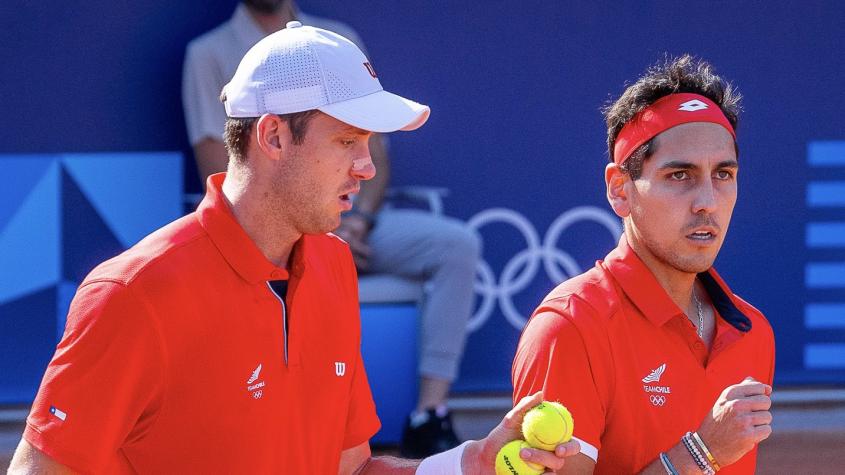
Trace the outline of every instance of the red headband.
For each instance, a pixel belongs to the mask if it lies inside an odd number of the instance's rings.
[[[641,111],[623,126],[615,141],[614,150],[614,162],[618,165],[624,163],[635,150],[648,141],[659,134],[678,125],[693,122],[709,122],[721,125],[736,139],[735,131],[730,123],[717,104],[711,100],[701,95],[690,93],[676,93],[661,98]]]

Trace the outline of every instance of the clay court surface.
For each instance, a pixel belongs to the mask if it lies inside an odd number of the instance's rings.
[[[840,474],[845,473],[845,428],[841,431],[828,433],[818,432],[789,432],[773,434],[770,439],[760,446],[760,455],[758,465],[758,474]]]

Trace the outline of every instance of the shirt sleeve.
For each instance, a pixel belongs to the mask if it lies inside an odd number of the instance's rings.
[[[774,336],[773,331],[771,327],[767,321],[766,328],[766,347],[769,351],[767,352],[769,359],[769,367],[768,378],[766,382],[767,384],[772,385],[774,380],[775,367],[776,363],[776,349]]]
[[[145,306],[124,285],[110,282],[89,283],[80,288],[71,305],[64,334],[46,371],[27,421],[24,437],[28,442],[61,464],[82,472],[100,472],[117,458],[119,449],[128,442],[142,436],[154,421],[160,402],[164,379],[163,357],[160,336]]]
[[[352,378],[344,439],[342,446],[343,450],[355,447],[367,441],[378,432],[381,426],[369,384],[363,359],[360,349],[361,340],[360,329],[360,307],[358,299],[358,281],[357,272],[351,252],[347,244],[341,239],[336,236],[332,235],[333,239],[337,239],[339,262],[338,269],[343,269],[343,278],[346,290],[345,300],[350,306],[348,311],[356,318],[358,351],[355,358],[354,371]]]
[[[353,377],[346,429],[343,445],[344,450],[355,447],[367,441],[374,436],[381,426],[380,422],[377,416],[362,357],[359,351]]]
[[[578,327],[572,322],[573,307],[567,303],[562,310],[542,310],[533,316],[524,330],[519,342],[512,369],[515,402],[542,389],[546,400],[558,401],[568,408],[574,419],[574,436],[593,447],[587,447],[582,442],[582,452],[596,461],[606,420],[606,403],[607,391],[602,390],[603,380],[609,374],[607,368],[603,368],[605,362],[591,358],[587,343]]]
[[[229,78],[224,78],[221,66],[215,59],[213,53],[204,44],[192,43],[187,48],[183,71],[182,90],[182,99],[188,137],[191,145],[195,145],[206,138],[222,141],[226,118],[225,108],[220,99],[222,88]]]

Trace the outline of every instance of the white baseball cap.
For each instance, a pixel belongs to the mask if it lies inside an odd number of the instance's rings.
[[[266,37],[253,46],[242,59],[231,81],[224,87],[222,96],[227,116],[234,118],[258,117],[266,113],[285,114],[317,109],[343,122],[365,130],[376,132],[390,132],[398,130],[413,130],[423,125],[429,117],[429,107],[383,90],[375,72],[367,58],[353,42],[337,34],[323,29],[303,25],[297,21],[291,21],[285,28]]]

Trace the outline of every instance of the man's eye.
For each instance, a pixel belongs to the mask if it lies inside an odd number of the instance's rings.
[[[340,142],[345,146],[349,146],[353,145],[358,141],[355,139],[344,139]]]
[[[725,170],[721,170],[717,172],[717,178],[724,180],[727,180],[733,177],[733,173],[729,171]]]
[[[685,171],[677,171],[675,172],[674,172],[670,175],[672,179],[677,180],[683,180],[687,178],[689,174]]]

